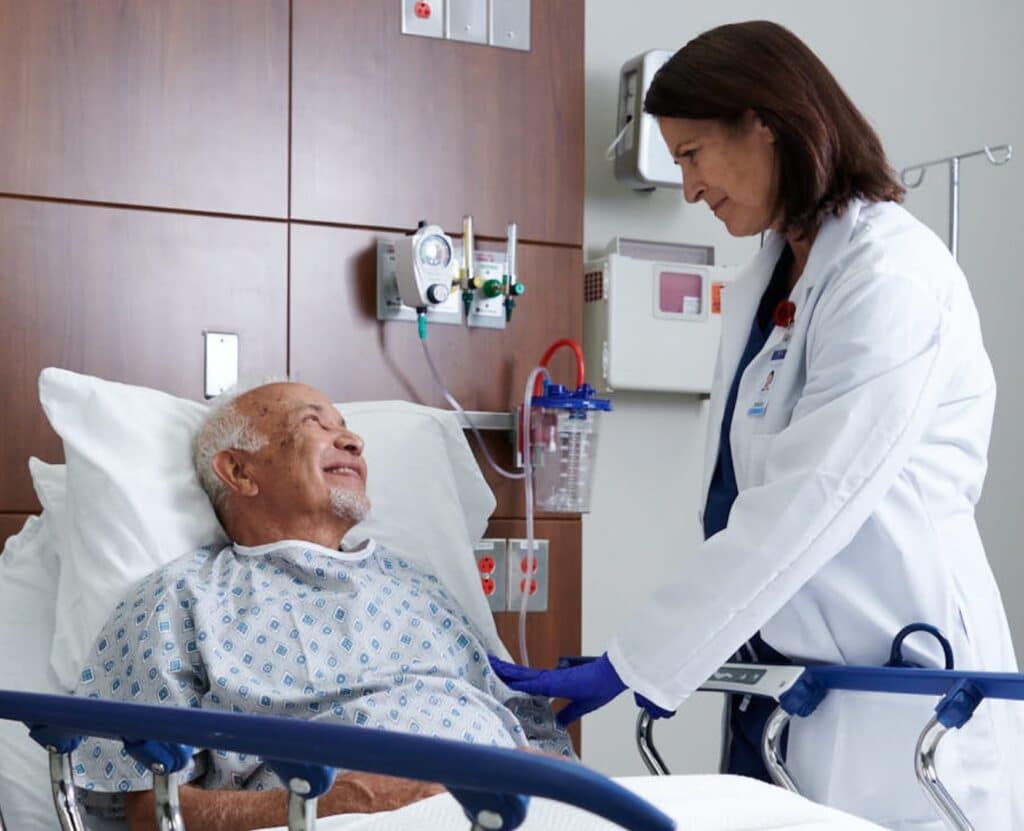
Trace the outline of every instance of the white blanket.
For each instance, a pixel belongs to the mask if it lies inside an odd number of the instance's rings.
[[[677,831],[858,831],[878,831],[880,826],[814,803],[776,787],[743,777],[709,776],[624,777],[614,780],[651,802],[675,820]],[[440,831],[466,831],[470,826],[458,803],[449,794],[442,794],[398,811],[376,814],[344,815],[318,820],[318,830],[323,831],[420,831],[425,828]],[[532,799],[523,831],[617,831],[620,827],[580,809],[544,799]]]

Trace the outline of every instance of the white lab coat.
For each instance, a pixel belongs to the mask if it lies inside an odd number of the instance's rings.
[[[896,204],[853,201],[841,217],[826,220],[815,239],[806,267],[790,296],[797,312],[788,332],[777,326],[741,378],[730,436],[738,490],[727,528],[690,552],[681,552],[677,571],[615,637],[607,652],[625,683],[663,707],[674,709],[754,632],[793,661],[882,665],[894,634],[907,623],[922,621],[938,626],[952,642],[958,668],[1017,671],[1005,614],[975,523],[974,510],[984,479],[996,384],[981,338],[978,316],[964,276],[938,237]],[[913,776],[913,747],[936,702],[922,697],[833,692],[811,718],[793,720],[788,763],[804,795],[895,829],[942,829]],[[945,738],[937,759],[938,772],[979,830],[1024,828],[1024,815],[1010,814],[1013,785],[1024,791],[1012,755],[1021,708],[986,701],[964,729]],[[785,241],[775,235],[722,293],[723,328],[711,402],[704,496],[714,470],[725,400],[759,303]],[[941,651],[928,635],[915,635],[905,644],[904,656],[923,665],[942,666]],[[759,402],[767,404],[762,416],[748,413]],[[761,392],[772,368],[776,371],[768,393]],[[788,351],[782,362],[770,358],[781,347]]]

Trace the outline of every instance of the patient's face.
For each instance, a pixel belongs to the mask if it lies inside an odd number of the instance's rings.
[[[249,419],[254,429],[269,440],[262,449],[250,455],[253,475],[259,487],[256,505],[270,519],[278,518],[291,527],[305,518],[316,524],[341,522],[351,525],[362,519],[369,507],[365,494],[367,471],[361,438],[349,430],[339,412],[321,392],[303,384],[279,383],[260,387],[239,398],[236,404]]]

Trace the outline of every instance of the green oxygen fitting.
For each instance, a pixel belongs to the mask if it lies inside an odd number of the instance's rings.
[[[490,299],[500,296],[504,293],[504,289],[502,281],[494,278],[485,281],[482,289],[485,296]]]
[[[426,308],[419,308],[417,311],[417,317],[419,340],[425,340],[427,335],[427,325]]]
[[[505,311],[506,323],[510,322],[513,311],[516,306],[516,302],[515,297],[521,296],[525,291],[525,285],[519,282],[515,282],[510,285],[508,289],[508,295],[504,301]]]

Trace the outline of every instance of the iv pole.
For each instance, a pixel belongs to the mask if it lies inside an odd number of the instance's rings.
[[[991,164],[998,166],[1005,164],[1012,158],[1013,146],[1007,144],[992,147],[985,145],[982,149],[910,166],[902,169],[900,175],[902,183],[909,189],[915,189],[923,182],[927,167],[948,163],[950,174],[949,245],[950,250],[955,259],[958,259],[960,160],[984,154]],[[1000,152],[1004,153],[1000,158],[995,155]]]

